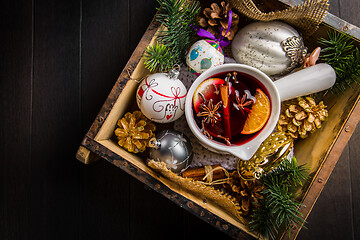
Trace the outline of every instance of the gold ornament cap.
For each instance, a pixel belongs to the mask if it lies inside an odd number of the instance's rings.
[[[246,161],[240,159],[237,166],[237,170],[241,178],[245,180],[249,180],[260,179],[262,175],[266,174],[270,172],[280,165],[283,160],[285,160],[293,148],[293,140],[284,133],[282,131],[273,133],[262,143],[257,151],[252,158]]]

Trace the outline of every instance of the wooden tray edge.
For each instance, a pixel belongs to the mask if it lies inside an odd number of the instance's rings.
[[[161,25],[156,21],[155,16],[138,44],[118,78],[106,100],[89,130],[86,135],[87,136],[94,139],[105,120],[109,114],[114,104],[124,88],[130,77],[135,68],[140,60],[147,46],[148,46],[156,32]]]
[[[145,172],[141,171],[134,165],[130,165],[125,159],[117,157],[116,162],[120,161],[122,163],[116,164],[109,154],[109,150],[96,143],[94,139],[111,109],[113,104],[121,93],[132,72],[138,63],[145,48],[149,43],[160,25],[156,22],[154,18],[130,58],[123,70],[96,118],[85,137],[79,148],[76,156],[78,160],[86,164],[90,163],[96,160],[100,157],[104,157],[108,161],[116,165],[129,174],[152,188],[194,215],[234,238],[247,239],[255,239],[250,235],[246,236],[245,232],[216,215],[203,208],[185,197],[174,192],[162,183],[153,178]],[[316,175],[303,202],[304,204],[311,203],[306,207],[301,208],[300,211],[306,219],[325,185],[341,154],[357,125],[360,120],[360,105],[358,100],[355,108],[354,107],[348,120],[347,121],[333,147],[330,151],[328,156],[325,160],[322,168]],[[324,20],[323,24],[333,28],[348,33],[360,40],[360,28],[357,27],[329,13],[328,13]],[[291,229],[290,233],[291,239],[295,239],[300,231],[302,227]],[[278,0],[288,5],[296,5],[301,0]],[[283,239],[289,239],[289,234],[284,234]],[[356,117],[351,114],[357,111]],[[332,25],[336,23],[336,26]]]
[[[306,220],[311,211],[315,204],[332,172],[336,165],[344,149],[351,137],[357,126],[360,121],[360,100],[358,99],[352,110],[349,115],[350,116],[344,124],[337,139],[334,144],[328,155],[322,165],[320,169],[314,177],[312,182],[302,202],[304,206],[299,209],[303,216],[305,220]],[[302,227],[297,228],[291,228],[290,233],[291,239],[296,239]],[[290,239],[288,234],[284,234],[282,239]]]
[[[150,187],[154,190],[167,198],[192,214],[235,239],[248,240],[252,240],[256,239],[251,235],[222,218],[206,209],[184,196],[175,192],[163,183],[156,179],[146,172],[143,171],[133,164],[100,144],[95,140],[86,136],[82,144],[85,146],[79,146],[84,148],[88,151],[90,151],[118,167],[136,179]]]

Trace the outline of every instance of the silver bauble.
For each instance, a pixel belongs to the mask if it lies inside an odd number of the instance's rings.
[[[189,166],[191,162],[193,157],[192,146],[190,140],[187,136],[180,132],[173,130],[165,130],[156,135],[156,137],[151,139],[149,144],[151,149],[150,150],[150,159],[157,161],[164,162],[167,168],[175,173],[180,173],[185,170]]]
[[[300,34],[292,27],[285,23],[277,21],[271,22],[255,22],[250,24],[239,30],[232,42],[232,52],[233,56],[237,62],[257,68],[269,76],[278,75],[282,75],[289,72],[293,69],[301,64],[307,52]]]

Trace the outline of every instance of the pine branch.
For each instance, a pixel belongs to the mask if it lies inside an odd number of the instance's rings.
[[[334,31],[328,31],[328,39],[320,39],[319,43],[323,45],[321,59],[333,67],[335,71],[337,78],[336,82],[332,88],[329,91],[336,95],[340,92],[344,92],[348,87],[353,88],[353,83],[360,84],[360,56],[359,49],[354,46],[352,41],[350,37],[342,33],[338,33]]]
[[[252,219],[249,223],[251,230],[255,231],[266,237],[273,239],[275,238],[275,234],[278,233],[279,229],[285,230],[290,226],[297,226],[303,224],[304,220],[301,218],[301,214],[298,209],[302,205],[294,200],[295,196],[295,186],[302,185],[302,181],[306,180],[308,175],[306,167],[303,165],[298,166],[295,157],[291,161],[286,160],[275,170],[262,178],[265,186],[264,190],[262,192],[264,198],[260,201],[259,208],[255,209],[251,217]]]
[[[272,214],[275,219],[275,226],[278,228],[285,226],[285,227],[291,224],[296,224],[294,225],[300,224],[304,221],[299,217],[300,213],[298,210],[300,204],[293,200],[294,194],[290,191],[289,186],[283,185],[278,185],[278,176],[273,176],[272,182],[265,183],[266,187],[263,193],[266,199],[266,207],[272,210]]]
[[[259,206],[259,207],[254,209],[252,216],[251,214],[251,219],[252,219],[249,223],[249,224],[251,231],[254,231],[259,233],[267,239],[275,239],[275,235],[276,233],[277,235],[278,231],[274,226],[275,226],[275,219],[274,219],[270,208],[266,207],[265,201],[262,201]]]
[[[196,34],[193,27],[197,24],[197,19],[201,9],[198,1],[189,3],[185,0],[157,0],[161,7],[157,8],[158,12],[157,17],[157,21],[161,23],[165,28],[167,30],[161,31],[158,35],[158,43],[153,47],[148,47],[144,53],[145,67],[149,69],[152,72],[158,71],[163,72],[168,70],[177,64],[181,64],[186,55],[186,51],[194,39]]]
[[[172,54],[165,45],[156,43],[156,45],[154,46],[148,46],[145,51],[143,57],[145,61],[145,67],[151,71],[152,72],[166,72],[170,70],[176,64],[176,60]]]
[[[286,160],[281,164],[277,167],[277,169],[273,171],[272,175],[278,175],[280,176],[282,181],[280,184],[293,185],[294,187],[298,185],[302,186],[302,182],[306,180],[308,176],[308,169],[304,166],[306,165],[299,165],[298,167],[297,161],[295,157],[294,157],[290,160],[292,161]]]
[[[198,1],[194,1],[193,3],[187,3],[186,0],[157,0],[161,6],[158,8],[159,12],[157,16],[157,20],[166,28],[166,31],[161,31],[158,37],[158,40],[172,51],[172,54],[177,61],[180,62],[184,59],[186,51],[189,46],[193,40],[196,34],[193,27],[197,24],[197,19],[199,15],[200,11],[200,5]]]

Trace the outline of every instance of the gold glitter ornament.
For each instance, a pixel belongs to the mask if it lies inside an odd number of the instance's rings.
[[[134,113],[127,112],[124,117],[117,121],[118,128],[114,131],[118,139],[118,144],[125,149],[130,152],[136,153],[145,151],[146,147],[148,147],[149,139],[155,136],[154,132],[156,129],[155,125],[148,119],[139,111],[135,111]]]
[[[246,161],[240,160],[238,162],[237,169],[239,174],[241,178],[245,180],[249,180],[260,179],[261,176],[270,172],[278,166],[284,160],[285,160],[293,148],[293,140],[283,132],[274,132],[262,143],[257,151],[252,158]]]

